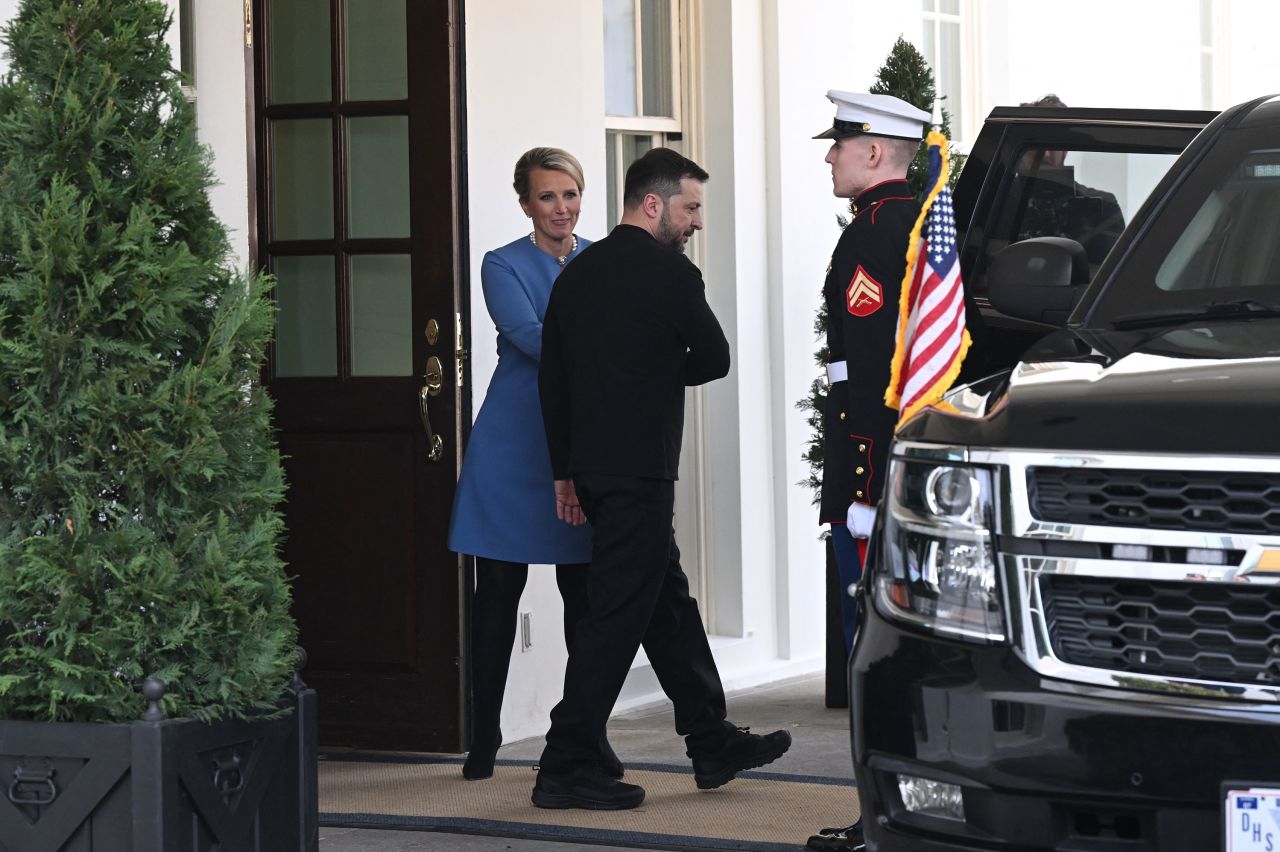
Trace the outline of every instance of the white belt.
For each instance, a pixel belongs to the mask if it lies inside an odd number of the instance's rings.
[[[847,361],[842,360],[837,362],[828,363],[826,366],[827,375],[829,383],[833,384],[842,381],[846,381],[848,377]]]

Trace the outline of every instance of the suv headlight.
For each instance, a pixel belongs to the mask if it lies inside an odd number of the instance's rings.
[[[915,623],[942,633],[992,643],[1004,640],[1005,627],[992,543],[993,515],[993,477],[988,469],[962,464],[910,461],[895,457],[891,461],[882,540],[884,549],[874,584],[876,604],[886,616]]]

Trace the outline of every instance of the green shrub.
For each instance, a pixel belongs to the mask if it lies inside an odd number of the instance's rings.
[[[158,0],[26,0],[3,34],[12,67],[0,90],[0,719],[119,721],[138,719],[146,706],[140,692],[142,679],[155,675],[167,684],[166,713],[208,720],[268,711],[288,685],[295,640],[286,578],[279,558],[283,474],[270,428],[270,402],[257,379],[274,318],[265,280],[233,270],[225,231],[207,203],[212,171],[163,39],[169,14]]]

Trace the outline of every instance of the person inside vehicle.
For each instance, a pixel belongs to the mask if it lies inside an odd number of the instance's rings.
[[[1054,236],[1069,238],[1081,243],[1091,266],[1095,268],[1100,265],[1124,229],[1124,216],[1115,194],[1083,185],[1074,179],[1074,166],[1065,163],[1069,151],[1032,149],[1025,152],[1019,161],[1014,179],[1017,184],[1012,196],[1021,201],[1011,206],[1015,218],[1008,230],[1010,243],[1035,237]],[[1035,101],[1021,103],[1022,107],[1066,107],[1065,103],[1054,94],[1048,94]]]

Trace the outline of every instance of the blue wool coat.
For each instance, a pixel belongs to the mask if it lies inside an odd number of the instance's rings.
[[[448,545],[455,552],[519,563],[558,564],[589,562],[591,552],[591,526],[572,527],[556,517],[553,478],[538,394],[538,374],[544,317],[551,289],[560,267],[556,259],[536,247],[526,236],[485,254],[480,272],[486,305],[497,328],[498,362],[466,449],[452,515]],[[580,238],[570,261],[590,242]]]

